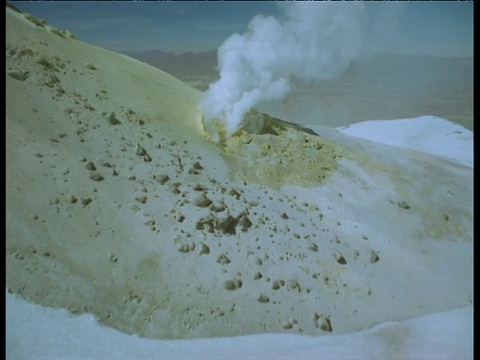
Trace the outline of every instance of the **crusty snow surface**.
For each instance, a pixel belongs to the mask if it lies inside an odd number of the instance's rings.
[[[269,334],[207,339],[181,340],[160,340],[144,339],[134,335],[128,335],[99,324],[92,315],[75,316],[62,309],[52,309],[29,303],[6,292],[7,306],[7,359],[67,358],[166,359],[341,359],[473,359],[473,306],[401,321],[384,323],[367,330],[343,335],[318,337],[301,335]],[[463,133],[464,137],[451,140],[451,123],[443,119],[428,117],[427,119],[434,127],[436,136],[430,136],[419,121],[426,118],[404,120],[380,122],[376,121],[359,123],[349,127],[349,135],[360,137],[369,137],[373,126],[380,124],[382,135],[374,140],[422,151],[430,151],[468,164],[472,159],[467,145],[471,145],[471,133],[463,128],[454,130]],[[407,141],[406,137],[415,138],[414,143]],[[463,159],[456,149],[462,149]],[[450,145],[445,148],[443,140]],[[445,149],[453,150],[450,155]],[[405,139],[403,143],[399,142],[399,138]],[[416,124],[420,125],[416,133]]]

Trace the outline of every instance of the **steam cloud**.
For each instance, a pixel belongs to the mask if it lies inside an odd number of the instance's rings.
[[[271,16],[256,15],[249,23],[248,30],[242,35],[234,34],[221,45],[218,51],[218,66],[220,78],[217,82],[212,83],[199,104],[204,116],[204,124],[210,132],[223,132],[228,138],[240,127],[245,114],[261,101],[282,100],[289,91],[289,81],[292,76],[304,79],[331,79],[343,72],[359,54],[362,46],[362,34],[365,10],[363,4],[359,2],[350,3],[314,2],[289,2],[282,5],[284,19],[278,20]]]

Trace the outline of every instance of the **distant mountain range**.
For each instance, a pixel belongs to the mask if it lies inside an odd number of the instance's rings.
[[[344,110],[343,114],[331,114],[332,118],[343,117],[348,122],[362,121],[377,118],[404,118],[432,114],[456,121],[469,129],[473,129],[473,57],[438,57],[422,55],[408,55],[388,53],[380,53],[354,61],[346,71],[332,80],[315,82],[304,82],[297,79],[292,79],[290,92],[286,101],[291,112],[288,116],[295,117],[296,112],[291,109],[318,108],[325,112],[334,104]],[[202,91],[206,90],[211,83],[219,78],[217,67],[217,51],[189,52],[178,54],[170,53],[160,50],[148,50],[139,52],[121,52],[124,54],[165,71],[186,83]],[[369,105],[369,101],[373,101],[375,106]]]
[[[410,55],[387,53],[380,53],[367,58],[355,61],[352,65],[347,73],[360,70],[373,70],[377,71],[379,67],[384,70],[382,72],[390,74],[406,75],[414,69],[417,71],[431,72],[434,70],[436,74],[440,71],[444,73],[444,76],[454,75],[458,77],[459,73],[461,74],[460,78],[468,77],[473,74],[473,57],[437,57],[425,55]],[[128,51],[119,51],[122,53],[173,74],[181,72],[184,77],[186,71],[203,72],[210,75],[216,73],[217,59],[217,51],[199,52],[189,52],[178,54],[167,52],[157,49],[153,49],[138,52]]]
[[[217,51],[201,52],[189,52],[178,54],[171,53],[160,50],[147,50],[138,52],[122,51],[121,53],[163,70],[175,76],[183,77],[186,75],[198,74],[202,73],[205,75],[216,76],[217,56]]]

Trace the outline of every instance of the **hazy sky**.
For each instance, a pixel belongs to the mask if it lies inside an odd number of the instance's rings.
[[[282,17],[282,11],[276,2],[233,2],[227,1],[217,2],[171,1],[165,2],[117,1],[100,2],[90,1],[69,2],[43,1],[11,1],[21,10],[46,20],[50,25],[69,30],[80,40],[109,49],[119,51],[137,51],[155,49],[173,52],[201,51],[214,50],[234,32],[243,33],[252,17],[258,14]],[[473,1],[465,1],[387,2],[365,3],[368,16],[367,24],[368,49],[406,53],[426,54],[438,56],[473,56]]]

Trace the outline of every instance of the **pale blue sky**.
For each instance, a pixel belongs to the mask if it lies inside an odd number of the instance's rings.
[[[228,1],[218,2],[208,1],[204,2],[184,1],[153,2],[131,1],[120,2],[74,1],[53,2],[49,1],[11,1],[20,9],[45,20],[51,25],[72,31],[78,39],[115,51],[139,51],[153,49],[175,52],[200,51],[214,50],[234,32],[243,33],[252,17],[257,14],[280,16],[281,11],[275,2],[236,2]],[[371,42],[370,47],[383,51],[406,53],[426,54],[438,56],[473,56],[473,1],[465,2],[460,1],[388,2],[365,3],[369,15],[374,21],[369,21],[369,31]]]

